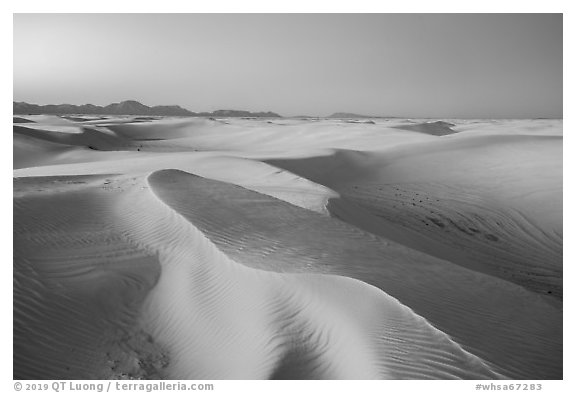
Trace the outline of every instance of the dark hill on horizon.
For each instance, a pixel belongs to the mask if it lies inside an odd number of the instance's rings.
[[[199,113],[193,112],[176,105],[150,107],[134,100],[128,100],[118,103],[114,103],[103,107],[91,104],[79,105],[64,104],[56,105],[45,105],[29,104],[25,102],[13,102],[13,115],[38,114],[62,114],[71,115],[75,114],[90,115],[137,115],[160,116],[174,116],[207,117],[211,116],[218,117],[283,117],[273,112],[252,112],[240,110],[217,110],[213,112],[203,112]]]

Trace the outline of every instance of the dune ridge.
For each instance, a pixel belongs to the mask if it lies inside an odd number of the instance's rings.
[[[126,370],[131,377],[214,378],[492,378],[498,375],[480,360],[464,351],[447,337],[389,296],[373,287],[348,278],[305,274],[281,274],[248,268],[231,261],[195,227],[166,204],[171,183],[191,183],[196,178],[180,171],[153,172],[146,183],[145,178],[108,180],[85,178],[46,178],[43,182],[66,181],[76,183],[69,191],[49,196],[59,208],[49,212],[39,211],[38,204],[45,195],[17,198],[16,212],[33,210],[31,217],[55,224],[47,228],[37,227],[32,240],[38,247],[22,251],[16,258],[23,263],[15,285],[15,301],[22,304],[15,319],[16,327],[34,320],[35,329],[26,333],[29,349],[19,348],[15,369],[28,372],[19,376],[48,378],[64,373],[72,378],[113,376],[115,370]],[[45,334],[74,345],[80,353],[71,358],[60,352],[58,346],[36,347]],[[80,307],[88,291],[86,284],[99,291],[115,290],[106,303]],[[141,335],[154,345],[146,354],[126,337],[132,334]],[[114,226],[104,233],[94,230],[100,222],[92,220],[98,215],[110,225],[109,214],[115,217]],[[32,221],[22,220],[15,233],[30,239]],[[67,201],[91,194],[88,204],[66,209]],[[60,288],[64,301],[55,302],[46,296],[50,287]],[[38,299],[30,304],[31,299],[18,290],[37,286]],[[87,318],[86,327],[75,324],[76,333],[65,325],[72,318],[79,323]],[[93,254],[100,242],[105,242],[109,251],[104,255]],[[61,259],[73,245],[77,250],[73,259]],[[48,356],[57,359],[47,368],[39,367]],[[112,336],[101,324],[112,324],[116,334]],[[128,368],[135,355],[139,354],[138,367]],[[117,307],[118,296],[127,297],[123,307]],[[32,348],[44,355],[31,357]],[[356,299],[362,299],[363,309],[359,311]],[[148,186],[152,190],[143,194],[140,188]],[[78,188],[78,184],[87,180],[89,185]],[[33,312],[36,307],[49,313]],[[60,330],[60,339],[52,335]],[[79,260],[77,251],[86,256]],[[142,216],[142,205],[148,207]],[[142,274],[125,276],[138,271]],[[430,342],[445,344],[431,346]],[[122,281],[109,283],[114,278]],[[241,358],[229,355],[242,354]]]
[[[340,222],[239,187],[199,178],[195,182],[197,187],[188,187],[184,182],[172,184],[177,191],[170,193],[179,206],[190,206],[183,213],[226,253],[239,262],[261,269],[280,271],[318,271],[356,278],[375,286],[398,299],[454,338],[469,345],[468,350],[481,355],[482,359],[492,359],[509,373],[517,361],[514,348],[538,357],[546,353],[550,356],[531,371],[532,375],[550,372],[558,365],[560,347],[556,337],[560,329],[561,312],[535,295],[515,285],[474,273],[466,269],[459,269],[451,264],[408,249],[398,244],[382,240]],[[530,314],[524,314],[524,307],[534,307],[533,312],[547,316],[532,322]],[[249,218],[256,205],[260,211],[258,221]],[[479,332],[490,332],[491,342],[480,339]],[[355,248],[364,249],[361,260],[356,255]],[[491,310],[497,298],[502,309]],[[195,204],[185,202],[194,195]],[[456,312],[460,317],[457,321],[451,318]],[[303,224],[307,231],[300,230]],[[273,255],[275,263],[269,261]],[[314,233],[314,241],[309,240]],[[518,337],[519,330],[524,333]]]
[[[285,342],[281,344],[275,344],[283,348],[288,346],[287,353],[282,356],[289,358],[291,362],[298,362],[300,371],[309,373],[312,371],[313,375],[289,375],[303,380],[308,377],[316,378],[321,377],[339,378],[343,377],[350,378],[367,378],[370,374],[364,374],[373,367],[368,364],[361,363],[361,359],[367,355],[356,352],[364,347],[354,339],[355,331],[346,329],[340,333],[340,339],[333,339],[338,343],[346,346],[340,349],[338,344],[330,343],[331,335],[338,335],[337,331],[331,334],[330,330],[337,330],[334,326],[348,326],[350,323],[345,316],[355,313],[354,288],[357,285],[363,289],[357,296],[365,301],[369,303],[376,300],[368,300],[384,295],[383,293],[372,289],[373,294],[369,295],[370,291],[365,290],[366,286],[356,281],[353,282],[352,288],[348,289],[344,282],[337,285],[330,283],[330,280],[343,281],[343,278],[304,275],[300,274],[296,275],[281,275],[259,271],[255,271],[251,269],[240,268],[240,265],[232,263],[226,259],[226,269],[237,269],[231,274],[236,277],[234,281],[239,281],[238,277],[244,274],[256,275],[260,281],[256,288],[266,287],[265,292],[273,290],[276,291],[280,287],[280,295],[276,294],[270,297],[274,300],[276,310],[273,313],[277,319],[273,324],[289,324],[304,325],[304,327],[283,327],[274,333],[277,335],[293,329],[304,330],[299,334],[303,334],[305,338],[310,335],[317,336],[321,343],[307,342],[301,337],[290,337],[288,340],[284,337],[281,338],[289,342],[300,342],[304,341],[302,348],[293,348]],[[414,328],[410,323],[416,323],[409,318],[405,317],[401,314],[411,314],[404,308],[400,311],[393,312],[397,304],[389,298],[384,301],[380,301],[380,307],[367,305],[366,309],[367,313],[362,317],[365,321],[361,326],[386,322],[392,326],[385,329],[378,325],[371,328],[373,334],[378,334],[383,342],[380,344],[384,344],[394,335],[382,334],[391,330],[398,332],[403,331],[417,336],[428,334],[421,331],[419,333],[411,332]],[[181,212],[184,209],[189,210],[191,203],[181,205],[178,199],[173,199],[180,194],[178,188],[182,186],[195,186],[192,184],[187,185],[186,183],[193,183],[201,179],[183,172],[171,171],[160,171],[151,175],[148,180],[154,193],[162,200],[170,206],[174,207]],[[450,368],[443,371],[438,370],[432,371],[435,368],[443,368],[433,360],[437,357],[441,357],[447,363],[453,363],[452,367],[457,368],[456,364],[463,361],[459,358],[458,361],[449,360],[450,355],[446,354],[428,354],[429,348],[419,349],[427,340],[423,338],[412,339],[411,342],[414,347],[413,351],[418,351],[418,353],[413,355],[408,361],[404,361],[416,369],[420,369],[421,377],[424,377],[426,374],[418,362],[431,363],[429,372],[442,372],[446,373],[444,377],[450,376]],[[372,377],[410,377],[409,373],[401,368],[395,370],[395,375],[388,367],[384,369],[384,373],[375,371]],[[399,348],[386,345],[385,349],[380,351],[380,358],[390,357],[394,358],[400,356]],[[482,372],[492,375],[483,364],[473,357],[463,362],[466,364],[469,363],[482,370],[476,375],[481,376]],[[340,362],[344,362],[344,358],[350,358],[355,365],[346,363],[338,367],[337,370],[329,371],[326,375],[322,369],[327,364],[334,368]],[[279,373],[278,368],[294,373],[293,367],[289,367],[285,364],[275,365],[275,377],[288,377]],[[314,364],[301,363],[303,361],[311,360],[317,356],[323,357],[328,356],[319,362],[322,366],[316,371]],[[218,271],[216,274],[217,278],[212,280],[218,283],[213,285],[221,285],[224,275],[232,273]],[[214,261],[219,259],[211,255],[203,257],[197,259],[209,261],[209,267],[214,267]],[[314,330],[319,325],[324,325],[328,332],[312,333],[308,329]],[[248,307],[253,308],[258,308],[256,300],[252,298],[245,302]],[[313,299],[306,298],[306,292],[311,292],[309,296],[322,299],[320,305],[314,305]],[[403,322],[403,329],[395,325],[395,318],[402,319],[407,318],[408,322]],[[295,322],[282,320],[292,313],[298,314]],[[456,352],[451,356],[460,356],[466,359],[467,355],[458,351],[458,346],[450,350]],[[377,310],[381,307],[384,309],[382,318],[375,314],[373,317],[371,310]],[[333,315],[331,308],[336,306],[340,309],[344,303],[348,306],[342,311],[338,310]],[[314,347],[323,344],[328,354],[323,354],[322,348],[320,348],[320,353],[316,353],[319,349]],[[241,294],[236,295],[241,299],[247,294],[246,287],[241,290]],[[373,344],[363,349],[368,352],[375,350]],[[199,230],[196,234],[204,239],[203,243],[208,240]],[[395,316],[392,323],[388,321],[388,313]],[[173,289],[169,289],[165,291],[168,296],[172,297]],[[425,324],[418,329],[428,330],[430,326]],[[446,336],[444,340],[447,346],[452,342]],[[205,252],[218,252],[210,243],[211,250]],[[173,280],[166,279],[167,285],[173,285]],[[307,350],[312,353],[306,354],[305,348],[309,346],[313,347]],[[403,341],[409,341],[405,338],[399,336],[397,339]],[[230,306],[230,300],[227,299],[225,308]],[[276,341],[279,337],[271,337],[270,341]],[[203,286],[207,282],[213,281],[205,278]],[[223,314],[217,311],[209,310],[216,314]],[[267,309],[271,305],[266,305],[261,308]],[[339,351],[335,354],[329,354],[334,350]],[[298,358],[294,360],[295,353],[298,353]],[[309,319],[312,321],[303,321],[299,318],[305,319]],[[261,299],[267,299],[269,296],[262,296]],[[322,293],[324,291],[329,291],[329,295]],[[189,228],[197,231],[196,227],[189,227]],[[295,307],[296,311],[287,311]],[[467,375],[465,371],[460,371],[463,375]],[[329,338],[321,338],[326,334]],[[396,312],[400,312],[400,315],[396,316]],[[168,318],[161,318],[163,322]],[[330,341],[326,343],[321,342],[326,340]],[[343,289],[345,296],[341,294]],[[470,377],[475,374],[467,374]],[[207,292],[202,290],[203,295]],[[281,314],[277,318],[276,314]],[[383,340],[383,336],[388,338]],[[353,356],[354,352],[358,355]],[[200,187],[205,186],[202,183]],[[279,283],[275,280],[281,280]],[[374,362],[371,359],[369,363]],[[300,298],[304,295],[304,299]],[[317,372],[321,374],[314,374]]]

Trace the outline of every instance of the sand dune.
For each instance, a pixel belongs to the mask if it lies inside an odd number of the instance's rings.
[[[131,117],[93,119],[28,116],[32,123],[14,125],[14,379],[134,378],[144,379],[562,379],[562,139],[555,125],[536,131],[522,123],[449,121],[456,134],[437,136],[398,128],[408,123],[403,120],[376,120],[371,124],[324,121],[280,120],[278,124],[242,119],[138,119]]]
[[[426,378],[477,378],[498,376],[491,369],[394,299],[362,282],[330,276],[280,274],[245,268],[229,259],[197,229],[170,207],[173,202],[180,209],[190,208],[168,199],[178,197],[172,184],[190,188],[200,179],[181,172],[166,171],[153,173],[147,182],[140,179],[89,177],[47,178],[34,182],[34,187],[63,183],[59,195],[34,195],[25,188],[31,184],[17,184],[16,191],[27,196],[17,196],[15,210],[20,218],[25,210],[30,220],[22,219],[15,228],[18,268],[15,273],[15,303],[20,306],[15,316],[15,330],[26,334],[16,352],[15,367],[36,377],[51,378],[57,375],[88,378],[110,377],[124,369],[129,376],[188,378]],[[46,198],[60,208],[48,211],[42,208]],[[51,224],[44,228],[34,224],[37,220]],[[49,368],[42,366],[46,358],[53,358]],[[103,298],[92,298],[94,292],[108,294]],[[75,356],[68,356],[69,347],[76,347]],[[21,241],[27,244],[26,250],[17,246]],[[138,347],[145,338],[149,346]],[[141,187],[150,187],[151,191],[142,192]]]
[[[235,260],[253,267],[278,271],[317,271],[357,278],[382,289],[413,309],[443,330],[469,344],[482,337],[475,351],[492,351],[489,357],[505,356],[507,368],[512,366],[514,356],[508,356],[510,342],[523,347],[522,353],[534,351],[546,353],[556,346],[555,352],[561,349],[549,338],[558,334],[560,313],[537,296],[499,280],[492,280],[464,269],[460,269],[447,263],[387,241],[383,241],[338,221],[317,215],[259,194],[236,187],[226,193],[227,184],[198,180],[196,187],[187,186],[184,182],[171,184],[174,191],[170,193],[175,205],[189,207],[181,213],[194,222],[210,239]],[[534,312],[546,314],[546,321],[530,322],[531,316],[516,314],[521,304],[535,306]],[[559,360],[551,357],[532,371],[538,373]],[[535,330],[519,339],[517,333],[528,328]],[[256,208],[260,210],[258,222],[250,218]],[[493,310],[497,298],[502,309]],[[194,204],[185,203],[190,196],[194,196]],[[452,317],[456,312],[462,320],[454,321]],[[472,315],[490,315],[485,318],[473,318]],[[485,342],[485,335],[489,335],[491,343]],[[503,305],[510,300],[510,309]],[[269,261],[273,255],[276,265]],[[298,224],[308,228],[304,232]],[[412,285],[405,282],[409,276]],[[357,249],[363,250],[360,258]],[[521,346],[518,340],[525,340]]]
[[[438,257],[515,282],[542,293],[562,298],[562,138],[555,136],[490,135],[443,139],[437,142],[399,147],[382,153],[338,151],[329,156],[298,160],[270,160],[269,162],[333,189],[341,195],[342,199],[331,204],[333,214],[369,231]],[[362,219],[358,209],[367,212]]]

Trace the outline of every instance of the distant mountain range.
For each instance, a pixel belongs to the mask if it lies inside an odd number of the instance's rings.
[[[95,115],[132,115],[165,116],[230,117],[283,117],[273,112],[254,112],[238,110],[218,110],[211,112],[204,112],[196,113],[183,108],[177,105],[163,106],[156,106],[150,107],[133,100],[128,100],[118,103],[114,103],[103,107],[90,104],[80,105],[61,104],[59,105],[43,105],[29,104],[25,102],[13,102],[13,114],[65,114],[70,115],[74,114]]]
[[[253,112],[241,110],[233,110],[229,109],[210,112],[193,112],[181,107],[177,105],[167,105],[150,107],[134,100],[127,100],[117,103],[110,104],[106,106],[99,106],[90,104],[80,105],[63,104],[55,105],[43,105],[31,104],[24,102],[13,102],[13,115],[20,115],[48,114],[67,115],[132,115],[155,116],[176,116],[199,117],[240,117],[281,118],[282,116],[273,112]],[[325,118],[344,119],[353,119],[376,118],[379,116],[371,116],[342,112],[336,112]],[[322,118],[322,116],[292,116],[295,118]]]

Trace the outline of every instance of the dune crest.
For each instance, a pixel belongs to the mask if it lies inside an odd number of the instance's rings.
[[[42,355],[59,359],[48,369],[26,367],[30,376],[48,378],[64,373],[71,378],[113,376],[115,370],[125,370],[130,377],[209,378],[313,378],[371,379],[376,378],[489,378],[498,376],[480,360],[464,351],[447,337],[386,294],[361,282],[341,277],[267,272],[246,267],[230,260],[195,227],[172,209],[171,184],[187,187],[198,178],[182,172],[165,171],[152,174],[148,180],[87,178],[69,179],[46,178],[44,182],[65,181],[88,185],[58,194],[56,211],[43,213],[45,221],[57,222],[60,233],[53,233],[50,228],[37,228],[34,238],[42,247],[20,252],[16,260],[28,261],[15,287],[16,302],[24,305],[15,321],[18,327],[31,317],[39,338],[61,328],[69,343],[74,343],[85,355],[69,358],[56,347],[44,347]],[[119,305],[117,296],[109,294],[107,303],[82,307],[82,293],[90,293],[86,285],[97,293],[112,290],[124,299]],[[98,227],[91,214],[100,213],[102,221],[113,214],[115,227],[104,235],[77,224],[85,222]],[[66,269],[67,261],[49,262],[74,246],[86,256],[81,260],[75,258],[78,271]],[[33,364],[42,360],[32,354],[39,343],[28,333],[28,349],[19,347],[19,352]],[[18,198],[17,211],[36,209],[43,196]],[[65,210],[65,202],[87,194],[93,195],[89,204]],[[73,299],[54,304],[47,295],[51,287],[61,288],[63,299]],[[35,285],[40,300],[30,304],[31,299],[19,290]],[[90,253],[97,249],[99,240],[108,243],[109,253],[100,257]],[[96,318],[120,333],[111,337],[108,331],[87,318]],[[15,233],[28,234],[33,222],[21,222]],[[31,304],[51,310],[46,314],[32,312]],[[135,341],[134,336],[145,336],[148,347]],[[131,357],[138,361],[139,367],[128,368]],[[77,322],[88,319],[86,327],[78,330]],[[123,275],[131,271],[142,273],[129,279]],[[114,211],[98,210],[96,206],[112,206]],[[150,184],[151,191],[142,194],[140,188]],[[76,324],[66,329],[72,317]],[[132,266],[138,270],[122,271]],[[143,264],[142,256],[151,261]],[[108,265],[111,257],[116,263]]]

